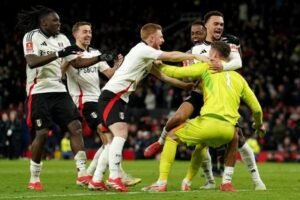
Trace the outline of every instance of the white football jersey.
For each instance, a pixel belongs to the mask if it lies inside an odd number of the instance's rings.
[[[79,99],[82,98],[81,101],[82,103],[89,102],[98,102],[98,99],[100,95],[100,78],[98,72],[98,71],[102,72],[111,67],[106,63],[108,62],[101,61],[87,68],[83,68],[77,69],[71,66],[70,65],[66,72],[67,76],[67,82],[68,90],[74,102],[78,107],[79,105]],[[81,57],[84,58],[89,58],[97,56],[102,54],[97,50],[92,48],[88,48],[88,50],[84,51]]]
[[[241,67],[242,62],[241,59],[238,49],[240,47],[234,44],[228,43],[231,49],[230,55],[229,56],[229,60],[227,64],[223,63],[224,70],[234,70]],[[192,53],[194,54],[206,56],[208,57],[209,56],[209,52],[211,48],[211,43],[207,41],[204,41],[204,42],[194,46],[192,49]],[[196,87],[195,91],[201,93],[201,90],[197,88]],[[198,62],[198,60],[194,60],[194,62]],[[222,37],[221,40],[223,40]]]
[[[26,70],[27,80],[26,87],[27,95],[32,94],[40,93],[59,92],[66,92],[66,86],[61,82],[62,75],[61,70],[62,58],[57,58],[57,59],[40,67],[30,69],[27,63]],[[67,37],[63,34],[59,34],[55,36],[46,36],[40,29],[36,29],[29,32],[24,35],[23,40],[24,56],[33,54],[39,56],[47,55],[58,51],[68,46],[70,46],[70,42]],[[64,58],[69,61],[77,58],[73,54]]]
[[[129,96],[132,92],[136,90],[137,85],[142,79],[148,75],[151,70],[153,61],[157,59],[163,52],[163,51],[155,49],[149,46],[145,42],[140,42],[130,50],[130,52],[126,55],[122,64],[116,71],[111,79],[105,85],[102,90],[108,90],[116,94],[120,94],[122,99],[126,102],[130,101],[129,100]]]

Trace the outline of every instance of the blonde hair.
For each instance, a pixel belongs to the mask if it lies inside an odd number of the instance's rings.
[[[149,35],[153,34],[158,30],[162,30],[162,27],[158,24],[152,23],[148,23],[146,24],[141,28],[140,32],[140,36],[142,40],[146,40],[149,36]]]

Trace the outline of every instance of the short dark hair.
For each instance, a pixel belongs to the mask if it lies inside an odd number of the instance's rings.
[[[224,16],[222,12],[215,10],[213,11],[209,11],[209,12],[205,14],[204,18],[204,22],[206,25],[207,21],[211,18],[209,17],[215,16],[219,16],[223,18],[224,18]]]
[[[202,20],[197,20],[193,22],[192,22],[191,26],[196,25],[202,25],[204,27],[205,24],[204,23]]]
[[[87,25],[91,27],[92,26],[90,22],[82,21],[78,21],[80,22],[76,22],[73,26],[72,29],[72,33],[73,33],[79,30],[79,27],[82,26]]]
[[[222,41],[214,41],[216,42],[212,42],[211,45],[211,49],[214,49],[218,51],[222,57],[227,58],[230,54],[231,50],[230,46],[226,43]]]

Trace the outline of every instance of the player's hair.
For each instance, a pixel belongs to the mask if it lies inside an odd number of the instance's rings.
[[[148,38],[149,36],[150,35],[154,33],[158,30],[162,30],[162,27],[158,24],[152,23],[148,23],[146,24],[141,28],[140,32],[140,36],[142,40],[144,40]]]
[[[92,27],[92,24],[88,22],[84,21],[78,21],[80,22],[76,22],[73,26],[72,29],[72,33],[76,32],[80,29],[78,28],[85,25],[87,25],[91,27]]]
[[[212,42],[211,45],[211,49],[214,49],[218,51],[222,57],[227,58],[228,58],[228,55],[229,57],[231,51],[230,47],[226,42],[220,41],[214,41],[216,42]]]
[[[206,25],[207,21],[211,18],[209,17],[215,16],[219,16],[223,18],[224,18],[224,16],[222,12],[215,10],[213,11],[209,11],[209,12],[205,14],[204,18],[204,22]]]
[[[56,13],[54,10],[44,6],[40,5],[32,7],[31,8],[30,10],[22,10],[17,16],[17,24],[16,26],[17,30],[27,32],[37,28],[40,26],[40,22],[43,17],[47,16],[52,13]]]
[[[201,20],[197,20],[193,22],[192,22],[191,26],[196,25],[200,25],[204,27],[205,29],[205,25],[203,21]]]

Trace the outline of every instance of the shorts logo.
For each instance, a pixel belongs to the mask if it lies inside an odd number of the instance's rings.
[[[184,101],[186,101],[192,98],[190,97],[192,96],[189,96],[185,98]]]
[[[125,117],[124,112],[120,112],[119,115],[120,119],[124,120]]]
[[[33,43],[31,42],[27,42],[26,45],[26,51],[33,51]]]
[[[42,120],[41,119],[37,119],[36,122],[37,127],[41,127],[42,125]]]
[[[97,119],[97,114],[94,112],[93,111],[90,115],[91,117],[95,119],[96,117]]]

